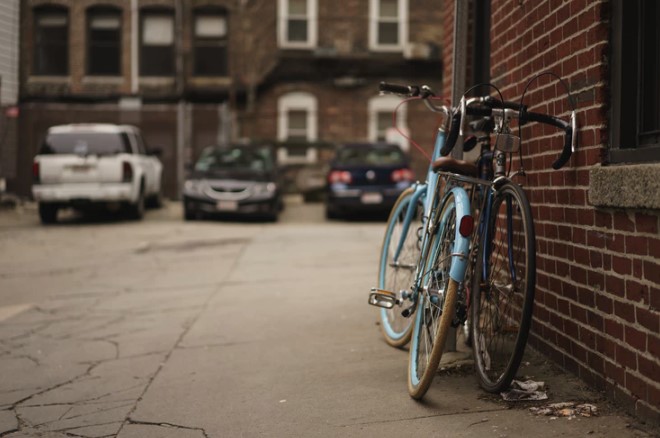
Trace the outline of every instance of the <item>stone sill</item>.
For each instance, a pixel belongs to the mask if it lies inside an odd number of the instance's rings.
[[[647,164],[599,166],[590,169],[589,201],[592,205],[600,207],[648,209],[660,209],[660,163],[651,163]]]

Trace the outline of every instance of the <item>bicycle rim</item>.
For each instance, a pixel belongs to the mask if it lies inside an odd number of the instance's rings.
[[[432,239],[428,257],[429,262],[425,264],[423,288],[419,293],[413,329],[411,346],[409,354],[408,385],[410,396],[416,399],[421,399],[427,391],[436,373],[443,351],[447,335],[453,318],[456,305],[458,283],[449,277],[451,258],[456,227],[456,210],[452,195],[445,205],[440,216],[441,220],[439,230]]]
[[[404,231],[404,220],[410,203],[413,197],[414,189],[410,188],[403,192],[395,204],[390,214],[382,246],[379,267],[378,284],[379,288],[397,293],[402,300],[401,291],[409,290],[413,283],[415,272],[415,267],[418,261],[420,252],[418,241],[417,231],[421,227],[422,209],[421,203],[406,233],[403,245],[397,261],[397,266],[393,266],[394,256]],[[410,339],[413,317],[406,318],[400,313],[413,302],[409,300],[403,300],[403,305],[396,305],[391,309],[380,309],[381,330],[387,343],[395,347],[401,347],[407,344]]]
[[[481,241],[473,278],[472,323],[475,364],[480,385],[487,391],[496,393],[507,389],[515,376],[523,356],[531,323],[535,284],[535,235],[530,206],[522,189],[514,183],[506,183],[494,196],[488,225],[489,235]]]

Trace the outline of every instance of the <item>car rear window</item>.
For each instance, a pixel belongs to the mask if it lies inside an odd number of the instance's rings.
[[[121,153],[131,153],[130,144],[128,138],[125,134],[104,132],[100,133],[84,132],[72,132],[70,133],[54,133],[47,135],[40,149],[40,154],[64,154],[87,155],[111,155]]]
[[[195,170],[201,171],[218,170],[238,169],[260,171],[270,171],[273,167],[273,160],[269,148],[255,148],[235,147],[237,148],[215,149],[210,149],[204,151],[195,165]]]
[[[406,158],[403,152],[397,147],[380,147],[376,148],[367,146],[362,147],[355,147],[343,148],[338,151],[336,159],[336,163],[340,165],[393,165],[405,163]]]

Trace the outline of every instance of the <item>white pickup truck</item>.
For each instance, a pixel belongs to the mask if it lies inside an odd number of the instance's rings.
[[[50,127],[33,164],[33,197],[38,202],[40,219],[45,224],[57,222],[58,209],[70,207],[81,209],[91,208],[99,205],[116,209],[124,208],[133,219],[142,219],[146,203],[158,208],[161,201],[161,186],[162,164],[154,154],[147,151],[139,131],[135,126],[106,124],[70,124]]]

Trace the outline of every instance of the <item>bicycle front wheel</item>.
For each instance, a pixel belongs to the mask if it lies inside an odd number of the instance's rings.
[[[456,205],[454,195],[450,194],[439,216],[440,220],[438,230],[431,239],[428,259],[423,274],[423,287],[419,290],[417,307],[415,312],[411,346],[409,354],[408,381],[409,394],[416,399],[421,399],[427,391],[435,375],[440,362],[446,340],[456,310],[458,282],[449,277],[452,260],[452,254],[456,233]]]
[[[422,226],[423,205],[421,199],[413,207],[413,211],[409,223],[406,224],[406,218],[415,192],[413,188],[408,188],[401,194],[393,207],[389,217],[382,246],[379,266],[378,283],[378,288],[396,293],[401,305],[396,305],[391,309],[380,309],[381,330],[386,341],[390,345],[398,348],[407,344],[410,339],[413,318],[402,317],[402,311],[407,307],[411,306],[412,302],[405,291],[409,291],[413,283],[415,271],[420,255],[419,239],[418,233]],[[398,257],[394,258],[400,244],[401,246]]]
[[[535,235],[530,205],[521,187],[508,181],[494,195],[486,225],[486,233],[481,236],[477,261],[474,267],[472,294],[472,337],[476,371],[480,384],[486,391],[496,393],[506,390],[515,376],[523,356],[532,319],[535,284]]]

